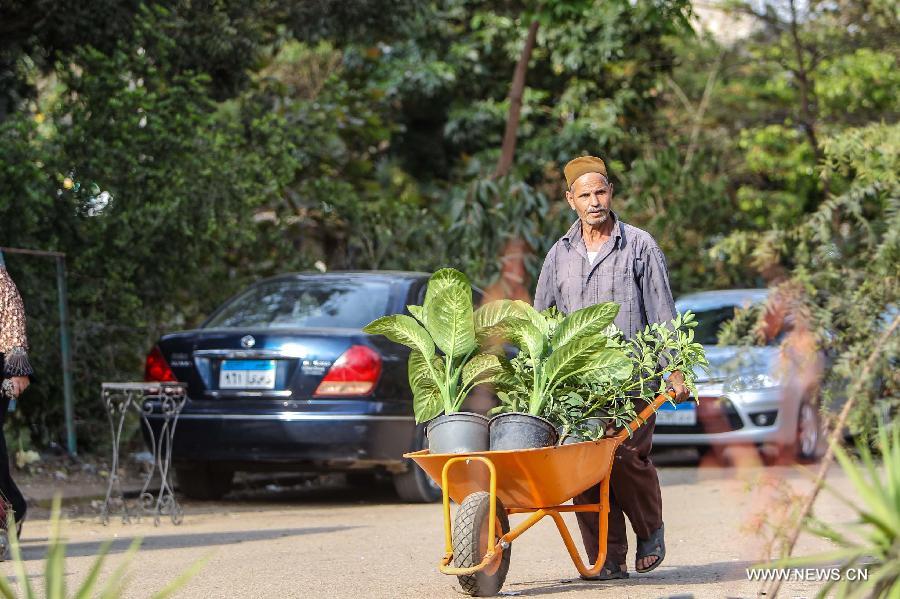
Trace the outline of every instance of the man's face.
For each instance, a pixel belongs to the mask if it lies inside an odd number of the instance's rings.
[[[576,211],[581,221],[593,227],[598,227],[609,219],[613,194],[613,187],[604,176],[598,173],[586,173],[574,181],[570,190],[566,192],[566,198],[571,208]]]

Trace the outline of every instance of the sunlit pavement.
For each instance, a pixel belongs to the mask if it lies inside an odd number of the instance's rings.
[[[144,536],[143,548],[131,565],[127,597],[145,597],[160,589],[196,559],[208,559],[206,565],[177,595],[181,597],[307,597],[324,594],[330,597],[460,597],[454,578],[437,573],[437,563],[443,551],[439,505],[408,505],[396,503],[389,487],[360,488],[300,485],[285,487],[274,485],[240,489],[218,503],[185,502],[185,522],[178,527],[165,520],[156,528],[151,521],[125,525],[117,519],[104,528],[95,517],[72,518],[65,525],[69,557],[66,568],[70,590],[84,578],[103,540],[114,538],[106,573],[119,564],[133,537]],[[789,467],[697,467],[698,463],[660,455],[666,529],[668,554],[663,565],[653,572],[623,581],[599,583],[580,582],[552,522],[541,522],[513,544],[512,562],[503,592],[522,596],[697,597],[757,597],[761,585],[747,580],[746,569],[759,561],[767,539],[763,516],[776,510],[783,495],[772,485],[785,480],[790,490],[801,491],[810,487],[809,476]],[[48,521],[29,520],[22,547],[33,584],[40,584],[47,545]],[[851,517],[841,503],[824,493],[816,507],[817,515],[832,523],[847,522]],[[782,597],[813,596],[818,583],[785,584]],[[802,536],[797,553],[828,549],[827,543]],[[834,469],[828,479],[845,489],[842,473]],[[11,564],[3,564],[4,573],[12,575]]]

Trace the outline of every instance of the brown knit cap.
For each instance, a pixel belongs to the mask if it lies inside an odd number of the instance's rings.
[[[607,178],[607,172],[605,164],[602,159],[592,156],[582,156],[574,159],[567,163],[564,169],[564,173],[568,187],[571,188],[572,184],[582,175],[588,173],[598,173]]]

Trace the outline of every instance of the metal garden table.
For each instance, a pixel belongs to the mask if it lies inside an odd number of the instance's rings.
[[[108,415],[112,436],[112,459],[107,492],[101,511],[101,520],[106,525],[109,521],[112,505],[121,508],[123,522],[127,523],[142,516],[152,516],[155,524],[159,524],[162,516],[169,516],[175,525],[182,523],[183,511],[174,494],[170,471],[174,436],[179,415],[187,398],[186,385],[182,383],[102,383],[102,399]],[[150,449],[153,461],[134,507],[130,507],[124,496],[119,475],[119,447],[126,420],[130,413],[137,416],[150,441]],[[154,494],[150,486],[157,473],[160,479],[158,493]],[[150,424],[151,414],[154,419],[161,419],[161,424],[155,433]]]

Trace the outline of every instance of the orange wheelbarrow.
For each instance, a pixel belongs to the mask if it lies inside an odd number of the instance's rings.
[[[596,441],[526,450],[477,452],[465,454],[432,454],[424,450],[404,455],[414,460],[442,489],[445,538],[445,554],[438,565],[441,573],[457,576],[463,591],[472,596],[490,596],[498,593],[504,582],[509,567],[512,542],[546,516],[553,518],[575,567],[582,576],[597,575],[603,567],[606,557],[609,503],[609,484],[614,455],[618,446],[675,393],[661,395],[615,436]],[[596,512],[600,515],[598,559],[591,567],[585,565],[562,517],[563,512]],[[601,488],[597,504],[560,505],[599,483]],[[532,514],[514,528],[510,529],[508,514]],[[450,499],[459,505],[451,528]]]

